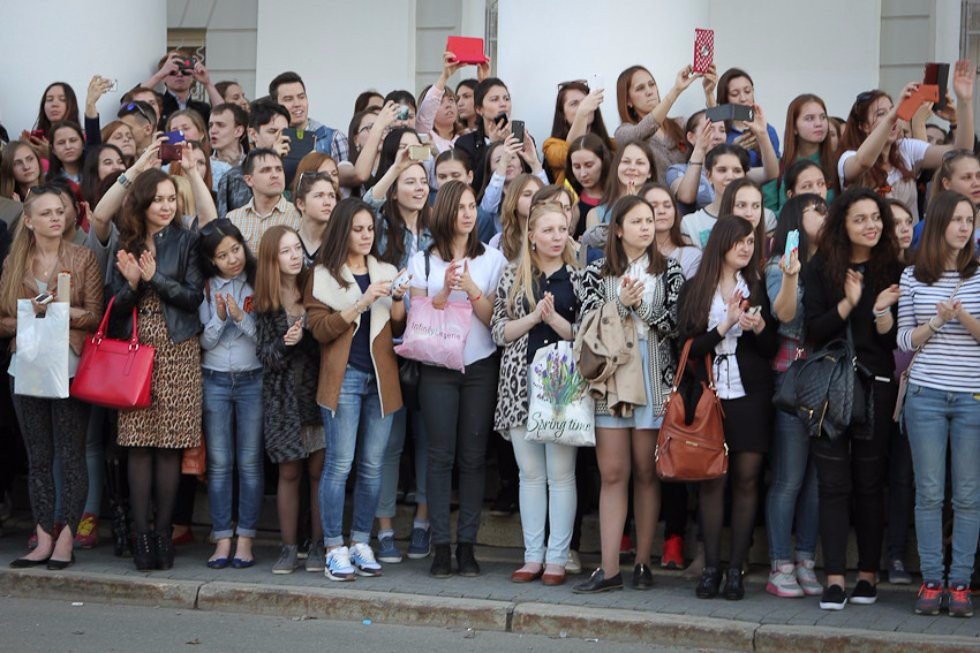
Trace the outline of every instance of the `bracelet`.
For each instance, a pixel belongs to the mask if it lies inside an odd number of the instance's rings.
[[[703,165],[703,161],[689,161],[688,164],[690,165],[701,166]]]
[[[475,298],[468,298],[470,302],[470,303],[474,303],[480,300],[483,296],[482,290]]]
[[[354,305],[359,315],[364,313],[370,308],[370,304],[362,307],[360,300],[358,300]]]
[[[874,308],[872,312],[876,320],[890,314],[890,309],[886,308],[881,311],[874,310]]]
[[[942,326],[943,325],[935,326],[933,321],[937,318],[934,316],[926,323],[929,329],[934,333],[938,333]]]
[[[404,300],[404,295],[399,296],[392,293],[391,297],[393,302],[400,302]]]

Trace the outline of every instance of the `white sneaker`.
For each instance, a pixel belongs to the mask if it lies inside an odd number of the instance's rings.
[[[577,551],[571,550],[569,552],[568,559],[565,566],[565,570],[567,574],[578,574],[582,573],[582,567],[579,555]]]
[[[324,571],[325,577],[333,581],[343,582],[347,582],[355,580],[356,574],[355,570],[351,563],[350,552],[348,548],[342,546],[329,551],[326,555],[326,563]]]
[[[382,566],[377,562],[373,551],[369,544],[363,543],[355,543],[350,550],[350,558],[358,574],[364,576],[373,577],[382,575]]]

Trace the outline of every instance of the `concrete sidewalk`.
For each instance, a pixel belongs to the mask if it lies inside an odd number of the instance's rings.
[[[129,559],[114,558],[108,545],[76,553],[78,562],[65,572],[8,569],[5,564],[24,553],[27,530],[8,531],[0,543],[0,593],[5,595],[107,603],[154,605],[218,611],[436,626],[623,641],[741,651],[980,651],[980,618],[923,617],[911,613],[915,588],[879,587],[879,600],[875,606],[849,606],[841,612],[821,611],[815,599],[779,599],[764,592],[765,569],[755,567],[747,580],[747,599],[736,602],[695,599],[693,580],[682,578],[678,572],[655,571],[656,588],[644,593],[628,589],[594,596],[573,595],[570,586],[583,577],[572,577],[561,587],[510,583],[509,574],[522,562],[520,550],[485,547],[477,548],[484,575],[478,578],[432,579],[428,574],[429,560],[385,566],[382,578],[359,578],[355,583],[332,583],[320,575],[299,570],[291,575],[274,575],[269,572],[278,550],[270,546],[256,546],[257,566],[246,570],[209,570],[205,565],[211,547],[201,543],[179,548],[176,566],[168,572],[138,573]],[[587,568],[597,561],[587,556],[583,563]]]

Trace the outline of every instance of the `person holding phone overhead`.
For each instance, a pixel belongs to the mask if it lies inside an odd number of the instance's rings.
[[[600,107],[604,99],[604,88],[596,86],[591,88],[583,79],[559,83],[554,114],[551,136],[543,142],[542,148],[549,176],[554,183],[563,183],[566,177],[566,162],[570,144],[587,134],[593,134],[598,137],[610,152],[615,150],[615,145],[609,136],[602,116]],[[593,78],[593,84],[602,82],[598,75]]]
[[[762,149],[766,139],[771,144],[775,162],[780,158],[779,138],[775,128],[763,119],[762,123],[765,127],[764,134],[751,126],[748,122],[738,121],[727,122],[727,142],[743,147],[749,152],[751,168],[765,165],[767,152]],[[754,82],[747,72],[738,68],[731,68],[723,73],[717,84],[717,105],[733,104],[753,108],[756,114],[761,113],[761,109],[756,102],[754,94]]]

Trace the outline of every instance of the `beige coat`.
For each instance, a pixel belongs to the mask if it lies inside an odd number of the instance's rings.
[[[637,347],[636,331],[632,324],[632,316],[623,319],[618,315],[616,303],[608,302],[600,309],[592,312],[584,318],[575,339],[573,351],[583,378],[589,382],[591,395],[598,400],[604,399],[612,416],[631,417],[634,405],[646,405],[646,397],[642,356]]]

